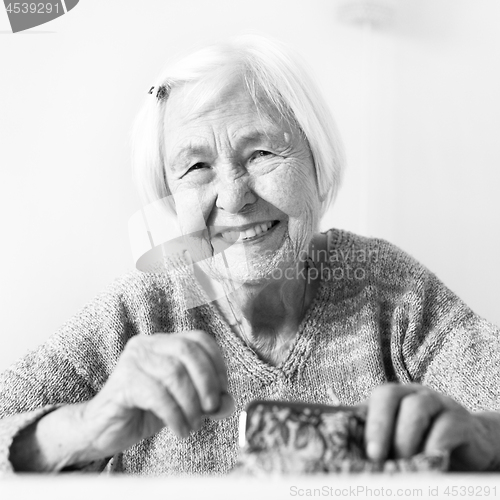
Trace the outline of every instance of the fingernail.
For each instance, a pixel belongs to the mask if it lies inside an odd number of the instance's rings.
[[[190,427],[184,426],[181,428],[181,438],[185,438],[184,439],[188,437],[191,431]]]
[[[202,423],[201,417],[197,417],[194,422],[193,429],[193,430],[198,431],[201,429]]]
[[[219,398],[218,398],[214,396],[209,396],[206,400],[205,407],[205,411],[208,413],[214,413],[218,411],[219,407]]]
[[[217,420],[223,419],[229,416],[234,412],[235,408],[235,404],[233,399],[231,395],[225,392],[221,397],[220,405],[217,411],[212,413],[208,415],[210,419]]]
[[[368,443],[367,448],[367,454],[369,458],[375,461],[383,460],[382,459],[383,450],[381,446],[378,442],[376,442],[372,441]]]

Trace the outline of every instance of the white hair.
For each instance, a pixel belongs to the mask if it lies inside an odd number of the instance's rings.
[[[172,89],[191,83],[203,90],[196,95],[205,102],[218,95],[234,77],[242,77],[252,98],[257,105],[262,92],[271,105],[275,106],[284,118],[295,122],[306,137],[313,157],[322,216],[335,198],[339,187],[345,162],[342,142],[335,123],[326,103],[302,61],[286,47],[280,43],[261,36],[245,35],[226,42],[206,47],[176,61],[169,65],[158,78],[136,120],[133,131],[133,161],[134,177],[143,201],[149,203],[170,195],[165,175],[163,146],[164,134],[165,104]]]

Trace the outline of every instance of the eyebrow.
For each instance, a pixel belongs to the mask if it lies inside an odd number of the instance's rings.
[[[176,161],[183,158],[187,155],[197,155],[201,156],[205,154],[211,150],[208,146],[200,144],[193,144],[190,140],[187,145],[176,148],[173,152],[169,159]]]
[[[246,132],[234,134],[231,139],[235,141],[237,147],[243,144],[246,146],[265,141],[270,141],[280,143],[285,143],[284,135],[284,131],[277,127],[272,127],[272,129],[265,132],[261,130],[254,129]],[[202,156],[211,154],[211,147],[207,144],[205,139],[198,141],[194,137],[186,140],[173,150],[168,159],[171,162],[175,163],[188,156]]]
[[[281,127],[273,126],[267,131],[263,131],[255,128],[245,133],[239,134],[235,134],[235,137],[238,143],[251,143],[258,142],[264,140],[279,140],[280,134],[283,136],[285,131],[280,128]]]

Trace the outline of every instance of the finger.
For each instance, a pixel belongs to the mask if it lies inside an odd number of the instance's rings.
[[[128,392],[128,407],[152,412],[158,418],[175,433],[180,437],[188,437],[190,430],[190,426],[182,410],[170,393],[162,384],[145,374],[138,373],[133,383],[129,387]],[[160,429],[152,431],[150,435]]]
[[[182,411],[186,420],[189,424],[191,430],[199,430],[202,423],[202,411],[199,396],[197,391],[186,368],[180,359],[169,356],[153,356],[152,362],[140,368],[157,380],[162,386],[166,388]]]
[[[208,415],[209,418],[213,420],[220,420],[229,417],[233,413],[235,409],[235,405],[234,400],[229,393],[223,393],[221,399],[221,404],[219,410],[215,412]]]
[[[166,356],[170,358],[177,357],[183,364],[190,376],[194,386],[196,389],[203,412],[208,413],[217,410],[220,405],[220,396],[223,391],[221,387],[220,380],[215,370],[214,365],[209,358],[206,352],[198,343],[191,339],[188,332],[184,332],[179,334],[155,334],[151,338],[155,345],[149,348],[147,358],[151,357],[151,351],[158,356]],[[165,376],[169,376],[168,372]]]
[[[468,440],[468,415],[464,413],[460,412],[447,411],[440,414],[435,420],[427,438],[424,449],[425,453],[429,454],[433,454],[445,452],[452,452],[459,449],[463,445],[467,444]],[[460,453],[450,456],[452,460],[452,467],[457,470],[467,469],[466,463],[461,465]],[[455,463],[453,463],[453,458],[456,458]]]
[[[375,389],[369,399],[368,413],[365,430],[365,437],[367,454],[370,459],[377,461],[385,460],[389,455],[398,410],[401,399],[406,395],[418,390],[421,386],[413,384],[404,385],[392,384],[386,384]]]
[[[201,330],[189,331],[173,334],[156,334],[150,338],[158,340],[157,352],[161,352],[168,354],[172,354],[172,340],[176,341],[176,346],[179,346],[178,340],[184,341],[188,340],[191,343],[195,343],[205,355],[205,359],[201,360],[204,364],[206,359],[210,362],[217,376],[214,380],[220,385],[222,391],[227,391],[227,374],[224,360],[214,339]],[[181,347],[181,350],[185,350],[184,354],[189,355],[189,348],[185,349]],[[165,342],[166,338],[169,341]]]
[[[178,346],[176,351],[187,370],[197,391],[202,408],[205,413],[210,413],[217,410],[220,406],[220,399],[223,392],[219,377],[209,357],[206,352],[197,342],[186,339],[182,339]]]
[[[134,342],[130,341],[127,356],[133,368],[133,377],[129,377],[132,381],[138,374],[142,373],[162,386],[166,389],[184,414],[189,430],[198,430],[201,426],[201,407],[198,394],[193,385],[190,377],[182,361],[175,358],[172,354],[175,350],[169,337],[154,335],[137,338]],[[165,339],[169,341],[169,355],[163,355],[159,347],[166,343]]]
[[[443,403],[437,394],[424,389],[420,391],[404,396],[400,403],[395,430],[393,445],[396,458],[408,458],[416,454],[422,449],[426,435],[430,428],[433,420],[443,409]]]
[[[224,359],[217,344],[214,339],[204,332],[202,331],[193,331],[191,332],[186,332],[191,339],[196,342],[205,350],[215,369],[219,377],[221,385],[223,390],[227,392],[228,384],[227,371]]]
[[[457,471],[474,471],[497,470],[495,463],[498,448],[498,444],[495,439],[496,431],[489,424],[490,418],[483,419],[484,415],[469,413],[464,407],[459,407],[441,414],[436,420],[427,440],[425,448],[426,453],[433,454],[444,452],[450,452],[450,469]]]

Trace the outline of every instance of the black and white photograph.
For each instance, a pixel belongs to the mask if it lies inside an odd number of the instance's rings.
[[[429,498],[500,497],[500,271],[500,2],[493,0],[166,0],[49,0],[37,3],[4,1],[0,9],[0,213],[1,231],[0,484],[6,496],[66,498],[159,496],[163,498]]]

